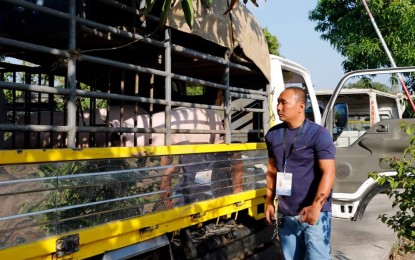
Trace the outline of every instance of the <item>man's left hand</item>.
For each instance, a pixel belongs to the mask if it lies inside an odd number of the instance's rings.
[[[320,216],[321,206],[319,206],[314,204],[306,207],[305,207],[300,211],[299,216],[301,221],[307,223],[311,225],[313,225],[317,224]]]

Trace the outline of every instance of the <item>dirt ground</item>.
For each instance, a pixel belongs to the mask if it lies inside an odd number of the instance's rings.
[[[392,249],[392,252],[389,258],[389,259],[394,260],[415,260],[415,251],[411,251],[405,254],[403,254],[402,249],[399,244],[395,244]]]
[[[415,253],[411,252],[413,253],[408,253],[404,255],[398,254],[391,254],[390,259],[393,260],[415,260]]]

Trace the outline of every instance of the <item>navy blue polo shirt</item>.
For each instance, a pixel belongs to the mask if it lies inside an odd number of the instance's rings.
[[[291,196],[278,196],[278,212],[290,216],[298,215],[299,211],[303,208],[312,204],[315,198],[318,187],[322,174],[318,164],[319,159],[335,159],[335,148],[329,131],[325,128],[307,119],[304,124],[295,141],[292,151],[290,152],[291,145],[296,135],[301,128],[289,129],[285,123],[278,124],[270,129],[265,137],[268,151],[268,156],[275,160],[278,173],[283,171],[283,160],[284,155],[283,146],[283,141],[284,129],[286,129],[285,153],[286,157],[286,172],[292,173],[292,191]],[[327,200],[321,210],[331,212],[331,203],[332,191]]]

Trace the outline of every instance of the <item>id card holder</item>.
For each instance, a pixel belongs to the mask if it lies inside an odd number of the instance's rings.
[[[281,172],[277,172],[276,189],[276,195],[291,196],[292,184],[292,173]]]

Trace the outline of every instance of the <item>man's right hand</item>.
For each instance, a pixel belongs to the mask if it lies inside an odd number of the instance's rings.
[[[275,160],[269,157],[268,162],[267,170],[266,185],[267,188],[266,209],[265,213],[266,217],[266,221],[271,224],[275,223],[276,219],[275,218],[275,187],[277,174],[277,170]]]
[[[270,224],[274,224],[276,220],[275,217],[275,206],[270,204],[267,204],[266,210],[265,213],[266,221]]]

